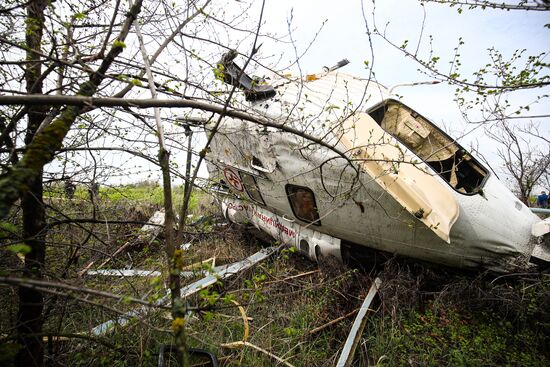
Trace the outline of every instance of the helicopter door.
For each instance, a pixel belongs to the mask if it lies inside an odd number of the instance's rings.
[[[423,162],[378,125],[374,119],[366,113],[361,112],[347,119],[342,125],[341,137],[340,141],[353,156],[354,160],[360,161],[361,168],[365,171],[387,192],[408,211],[421,221],[436,234],[446,242],[450,242],[450,231],[459,214],[459,206],[450,189],[434,176]]]

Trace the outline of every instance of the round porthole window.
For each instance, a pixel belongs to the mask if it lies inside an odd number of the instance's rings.
[[[299,244],[299,248],[301,252],[302,252],[308,256],[309,256],[309,244],[306,239],[301,239]]]
[[[317,263],[319,263],[321,261],[322,255],[321,250],[319,246],[316,246],[315,249],[315,255]]]

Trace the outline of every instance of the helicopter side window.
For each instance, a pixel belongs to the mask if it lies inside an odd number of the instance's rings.
[[[289,202],[295,217],[305,222],[311,223],[315,225],[321,225],[319,218],[318,208],[317,207],[314,194],[312,190],[306,187],[287,184],[285,188]]]
[[[244,172],[240,171],[240,174],[243,185],[250,199],[258,204],[265,205],[265,204],[254,176]]]
[[[400,141],[426,163],[434,169],[438,175],[457,191],[464,194],[475,194],[483,186],[484,180],[488,173],[480,164],[455,141],[425,118],[406,106],[396,101],[389,100],[382,105],[371,110],[369,114],[382,128]]]

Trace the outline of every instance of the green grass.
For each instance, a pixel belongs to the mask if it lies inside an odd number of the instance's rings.
[[[369,313],[366,326],[352,366],[550,366],[550,278],[546,275],[505,278],[501,281],[450,272],[440,267],[412,266],[396,262],[375,273],[383,279],[377,312]],[[318,265],[287,249],[279,255],[222,282],[188,301],[191,306],[200,305],[205,310],[193,313],[186,325],[191,346],[212,350],[223,360],[222,366],[275,366],[272,358],[249,347],[239,350],[223,349],[220,344],[243,340],[244,328],[240,312],[230,300],[234,300],[244,307],[250,326],[248,341],[286,360],[297,367],[334,365],[353,323],[353,316],[316,333],[310,331],[359,307],[372,283],[373,275],[362,273],[334,264],[325,264],[314,274],[296,278],[290,277],[317,269]],[[140,224],[110,224],[85,223],[78,225],[65,224],[53,228],[48,235],[48,276],[55,280],[67,265],[68,253],[79,246],[79,255],[67,273],[69,283],[95,289],[152,300],[166,293],[165,279],[80,277],[75,274],[92,259],[110,254],[122,244],[136,237]],[[74,339],[64,344],[55,356],[68,365],[156,366],[159,345],[171,342],[171,321],[166,310],[155,310],[139,321],[135,320],[125,327],[116,328],[98,341]],[[156,184],[142,184],[101,188],[97,203],[97,217],[103,220],[146,220],[162,204],[162,191]],[[259,245],[236,229],[215,229],[207,232],[202,228],[188,227],[186,240],[195,243],[185,255],[185,265],[216,256],[217,265],[239,260],[259,250]],[[114,317],[113,311],[72,299],[59,297],[47,318],[44,330],[59,330],[65,333],[80,333]],[[166,259],[160,238],[149,245],[139,244],[113,259],[106,267],[160,270],[166,275]],[[84,187],[79,187],[75,195],[78,200],[52,200],[63,196],[62,191],[50,189],[46,195],[51,198],[51,205],[75,218],[90,218],[92,207]],[[192,214],[208,214],[215,211],[207,194],[197,192],[192,195],[191,210]],[[140,307],[120,301],[74,293],[79,296],[122,311],[126,311]],[[15,318],[15,303],[11,301],[3,312],[6,318]],[[180,187],[174,189],[175,202],[179,203],[182,193]],[[9,354],[11,345],[0,344],[0,351]],[[49,210],[50,220],[56,220],[59,214]],[[85,228],[93,230],[94,236],[89,236]],[[6,334],[10,324],[3,325]]]
[[[540,353],[550,341],[547,336],[539,335],[531,329],[513,324],[504,318],[491,314],[490,310],[473,314],[446,304],[446,308],[430,306],[423,312],[413,310],[400,315],[397,323],[393,322],[389,316],[373,318],[366,334],[381,336],[368,338],[367,349],[373,361],[383,356],[380,366],[404,366],[408,365],[419,366],[548,366],[550,362],[548,356]]]
[[[157,183],[147,182],[117,186],[100,186],[98,198],[100,201],[107,202],[111,204],[126,203],[143,203],[155,205],[162,207],[164,200],[163,188]],[[62,186],[58,184],[51,186],[44,191],[44,198],[65,198],[65,193]],[[172,187],[172,200],[175,207],[179,209],[183,200],[183,185]],[[89,201],[88,187],[84,185],[77,185],[74,195],[75,200],[80,200]],[[197,204],[205,194],[195,189],[190,201],[190,210],[196,208]]]
[[[162,205],[163,203],[163,190],[161,186],[153,185],[124,185],[126,186],[110,187],[105,187],[100,189],[100,196],[113,202],[128,201],[146,201],[153,204]],[[181,201],[183,194],[181,187],[173,187],[173,199],[174,203],[178,203]]]

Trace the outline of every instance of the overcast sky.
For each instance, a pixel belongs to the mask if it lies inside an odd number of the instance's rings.
[[[299,67],[303,74],[319,72],[323,66],[330,66],[346,57],[351,63],[343,68],[343,72],[366,78],[370,74],[364,64],[365,59],[372,65],[377,81],[387,86],[405,83],[432,80],[418,71],[419,65],[377,36],[372,36],[373,61],[365,19],[372,31],[374,25],[373,18],[380,30],[384,30],[391,41],[400,46],[407,39],[410,49],[415,50],[422,33],[419,49],[419,57],[429,55],[429,35],[433,36],[434,55],[441,58],[438,64],[447,65],[461,36],[464,42],[460,52],[464,73],[470,73],[489,62],[487,49],[493,47],[509,57],[516,49],[526,48],[526,54],[532,55],[548,51],[550,44],[550,30],[543,26],[550,21],[546,12],[507,11],[497,10],[464,10],[460,15],[457,10],[446,5],[429,3],[423,6],[416,0],[388,0],[378,1],[374,9],[372,1],[346,0],[336,1],[318,0],[266,0],[265,13],[261,33],[271,32],[288,38],[289,28],[295,43],[275,42],[265,37],[258,41],[263,44],[260,55],[265,63],[280,69],[286,67],[296,58],[296,54],[301,55]],[[476,127],[464,122],[454,101],[454,88],[445,84],[399,88],[394,91],[403,97],[404,102],[451,132],[454,138]],[[482,152],[492,163],[493,168],[497,169],[498,162],[495,156],[495,146],[477,129],[459,142],[468,149],[472,142],[479,141]],[[235,37],[228,36],[227,45],[243,53],[251,52]],[[550,114],[550,105],[547,98],[545,103],[532,107],[531,114]],[[522,104],[528,103],[543,91],[536,90],[524,93],[517,97]],[[262,2],[258,1],[247,11],[251,22],[257,21]],[[224,11],[231,13],[239,12],[240,4],[231,0],[225,4]],[[550,136],[550,121],[539,120],[546,136]],[[184,158],[172,156],[182,168]],[[294,74],[298,73],[298,65],[293,65],[290,69]],[[519,125],[529,120],[516,120]]]
[[[268,30],[281,34],[288,33],[290,25],[297,52],[299,56],[309,47],[300,60],[300,68],[304,74],[320,71],[323,66],[330,66],[345,57],[352,62],[342,71],[367,78],[368,72],[363,62],[367,59],[373,66],[377,81],[387,86],[404,83],[431,80],[419,72],[419,65],[377,36],[372,37],[374,59],[373,63],[365,19],[372,31],[374,19],[379,29],[384,30],[391,41],[400,46],[407,39],[411,50],[415,50],[422,33],[419,49],[419,56],[427,56],[429,49],[429,35],[433,36],[434,55],[440,57],[439,65],[448,65],[460,37],[465,41],[460,51],[464,74],[473,72],[490,61],[487,49],[493,47],[509,57],[515,50],[525,48],[528,55],[534,55],[548,51],[550,44],[550,30],[544,27],[549,21],[547,12],[507,11],[487,9],[465,10],[460,14],[457,10],[446,5],[429,3],[422,6],[418,0],[386,0],[376,2],[376,8],[371,1],[347,1],[305,0],[297,1],[283,0],[271,1],[267,0],[264,31]],[[454,99],[454,88],[444,84],[399,88],[394,91],[402,96],[405,102],[440,125],[446,125],[456,132],[471,130],[473,126],[464,123]],[[261,50],[264,56],[272,54],[275,61],[281,53],[288,61],[295,57],[293,45],[279,44],[265,40]],[[494,161],[494,147],[483,136],[480,131],[475,131],[461,141],[467,148],[472,141],[479,140],[484,154]],[[515,100],[521,104],[530,102],[543,93],[540,89],[516,95]],[[545,102],[532,107],[531,114],[550,114],[550,107],[547,98]],[[542,128],[546,135],[550,135],[550,121],[536,120],[541,122]],[[527,120],[516,120],[519,125]],[[293,71],[298,72],[295,65]],[[319,32],[314,42],[310,44]]]

